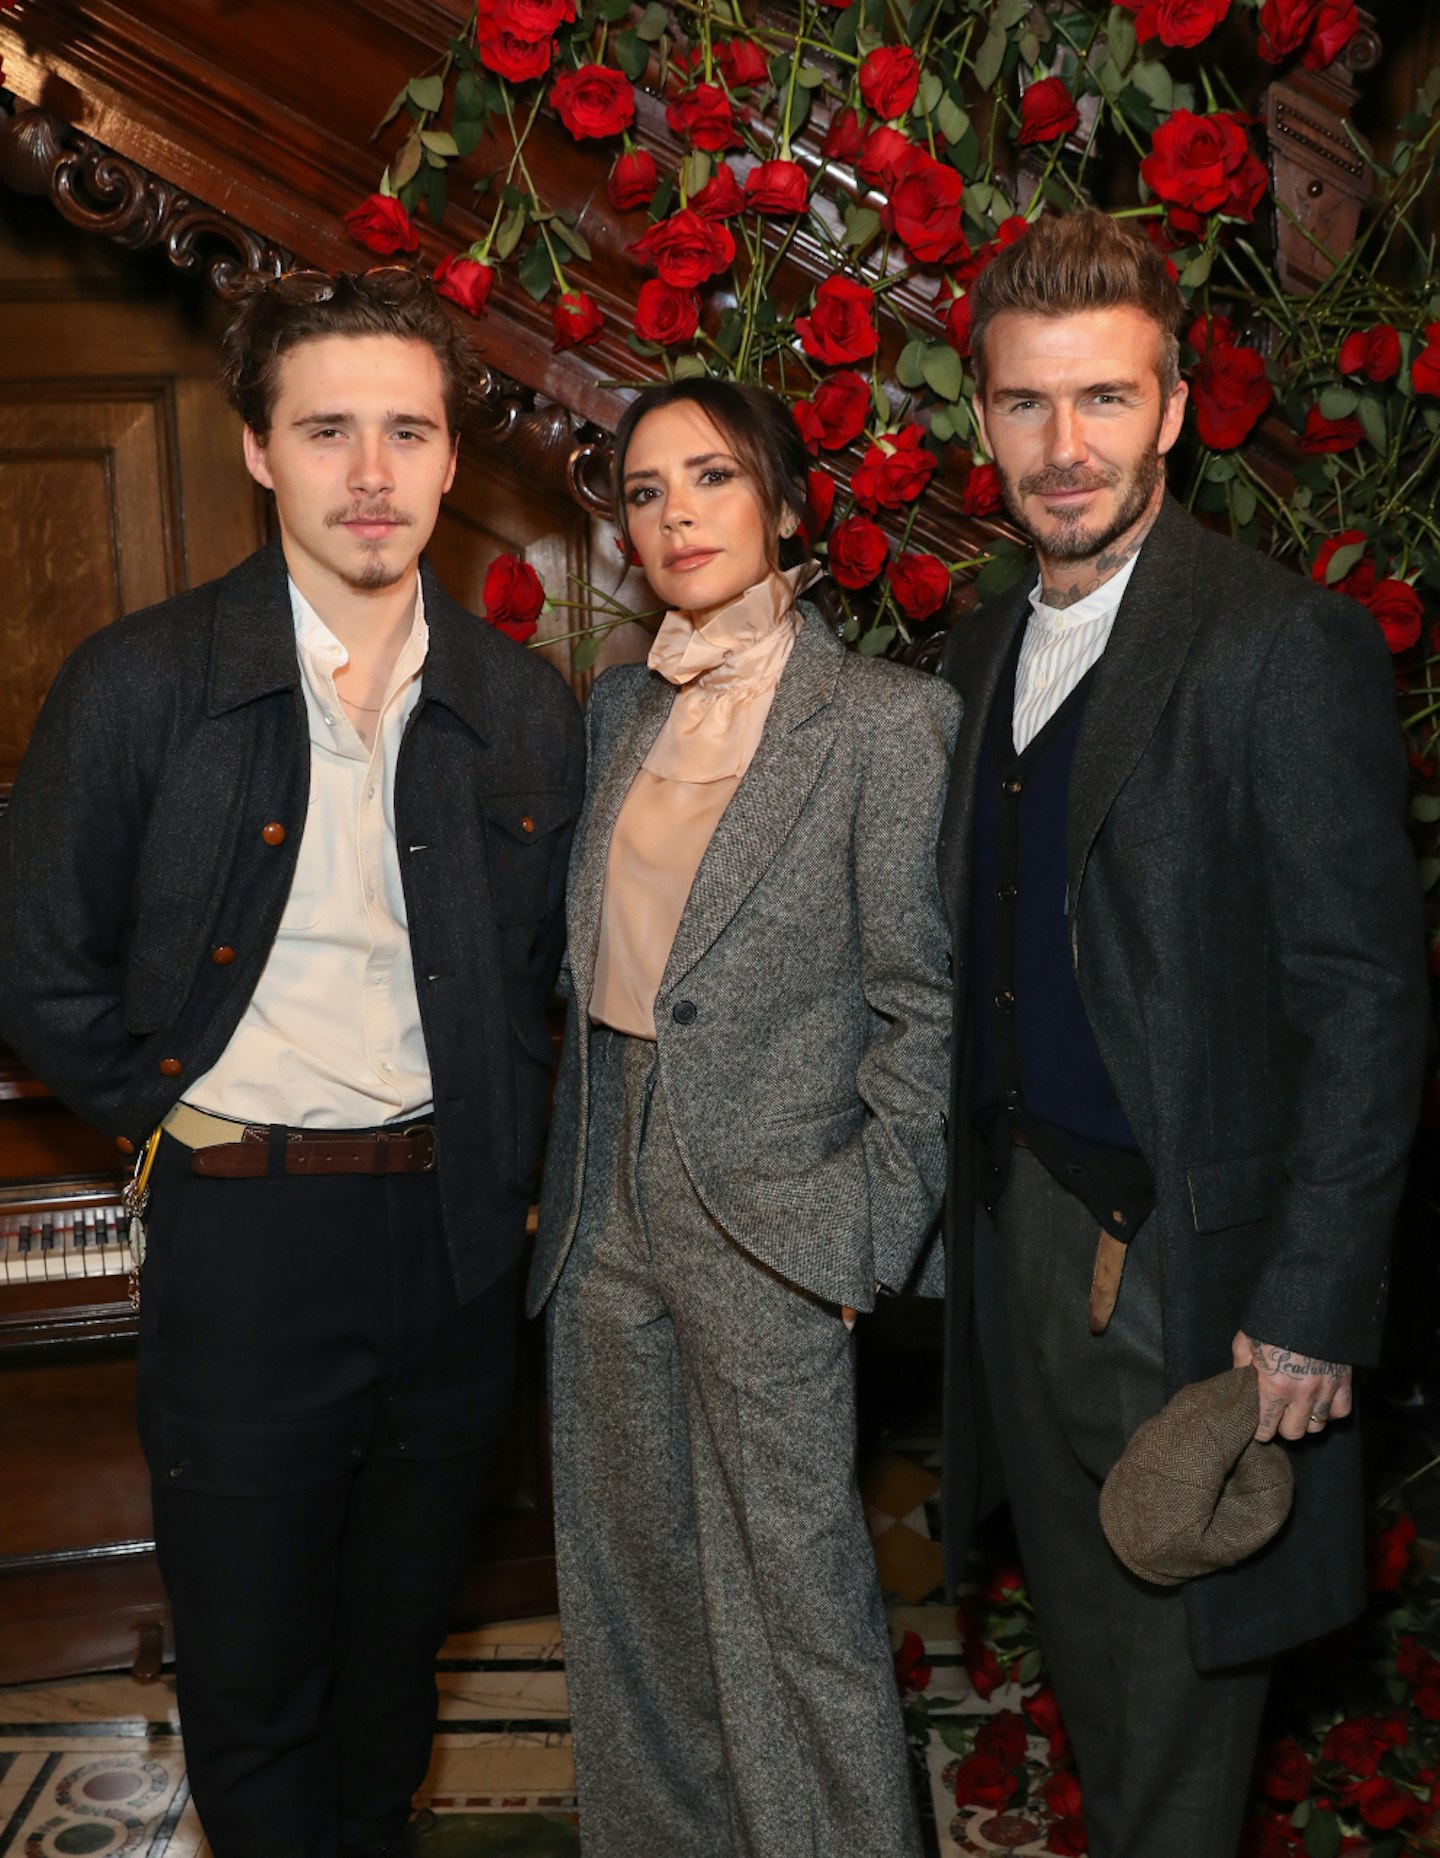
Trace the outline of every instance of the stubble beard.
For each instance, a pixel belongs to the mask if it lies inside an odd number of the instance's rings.
[[[1079,512],[1062,512],[1055,520],[1058,527],[1044,534],[1036,530],[1026,516],[1024,499],[1033,495],[1080,488],[1110,489],[1125,473],[1051,470],[1014,480],[996,460],[1003,501],[1008,515],[1047,561],[1070,563],[1091,560],[1103,553],[1141,521],[1165,475],[1156,435],[1128,474],[1128,482],[1112,520],[1099,528],[1088,528]]]
[[[388,561],[382,552],[383,543],[371,541],[367,545],[367,552],[358,568],[340,571],[340,577],[346,586],[357,592],[378,592],[396,584],[405,578],[412,564],[408,562],[398,565]],[[366,521],[386,521],[402,526],[412,526],[414,519],[411,515],[386,504],[374,510],[353,505],[330,513],[326,519],[326,527],[340,527],[349,522]]]

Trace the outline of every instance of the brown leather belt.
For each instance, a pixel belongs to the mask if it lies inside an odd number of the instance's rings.
[[[286,1131],[283,1147],[283,1173],[288,1176],[413,1174],[434,1169],[436,1144],[433,1126],[420,1124],[397,1131],[307,1133],[301,1130]],[[269,1171],[271,1131],[265,1126],[247,1126],[240,1140],[196,1148],[192,1154],[192,1172],[202,1176],[231,1179],[264,1177]]]
[[[1099,1231],[1087,1312],[1088,1328],[1093,1335],[1101,1335],[1107,1329],[1117,1303],[1126,1259],[1126,1245],[1103,1227]],[[1012,1124],[1010,1133],[1013,1146],[1028,1150],[1033,1149],[1029,1139]]]

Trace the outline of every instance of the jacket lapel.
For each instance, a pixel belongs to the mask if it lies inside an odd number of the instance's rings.
[[[949,653],[943,670],[963,699],[963,713],[953,759],[939,839],[939,869],[942,894],[956,933],[963,918],[977,769],[985,732],[1009,650],[1029,611],[1028,579],[1022,588],[973,620],[959,620],[953,657]]]
[[[1198,528],[1178,504],[1167,496],[1126,589],[1086,704],[1071,776],[1067,833],[1067,874],[1069,905],[1073,917],[1089,852],[1110,808],[1136,766],[1168,702],[1202,617],[1194,600],[1194,554]]]
[[[817,610],[802,601],[803,624],[776,690],[756,755],[720,819],[701,862],[677,930],[661,986],[662,994],[696,964],[727,926],[776,857],[804,807],[835,737],[834,722],[805,726],[830,702],[844,664],[844,650]]]
[[[599,774],[578,824],[569,882],[567,912],[570,968],[577,1004],[583,1017],[589,1005],[598,942],[601,907],[610,844],[619,810],[670,709],[675,689],[656,673],[650,673],[635,686],[630,713],[614,719],[615,751]]]

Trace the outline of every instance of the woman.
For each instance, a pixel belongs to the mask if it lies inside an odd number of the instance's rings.
[[[847,654],[815,610],[795,601],[817,570],[795,558],[808,460],[788,409],[766,391],[704,378],[648,389],[628,409],[615,440],[621,532],[668,611],[648,663],[607,671],[589,699],[590,785],[570,869],[570,1017],[553,1116],[531,1308],[548,1301],[557,1551],[584,1846],[591,1858],[895,1858],[918,1852],[887,1633],[853,1469],[853,1313],[910,1277],[941,1197],[948,1048],[947,937],[934,867],[941,799],[959,706],[940,681]]]

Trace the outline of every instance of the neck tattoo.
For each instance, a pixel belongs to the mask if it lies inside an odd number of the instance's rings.
[[[1137,555],[1159,513],[1159,505],[1130,537],[1101,550],[1096,556],[1082,563],[1058,563],[1048,570],[1042,562],[1039,597],[1044,606],[1064,611],[1098,589]],[[1061,580],[1059,576],[1068,571],[1073,578]],[[1057,577],[1053,581],[1046,577],[1052,573]]]

